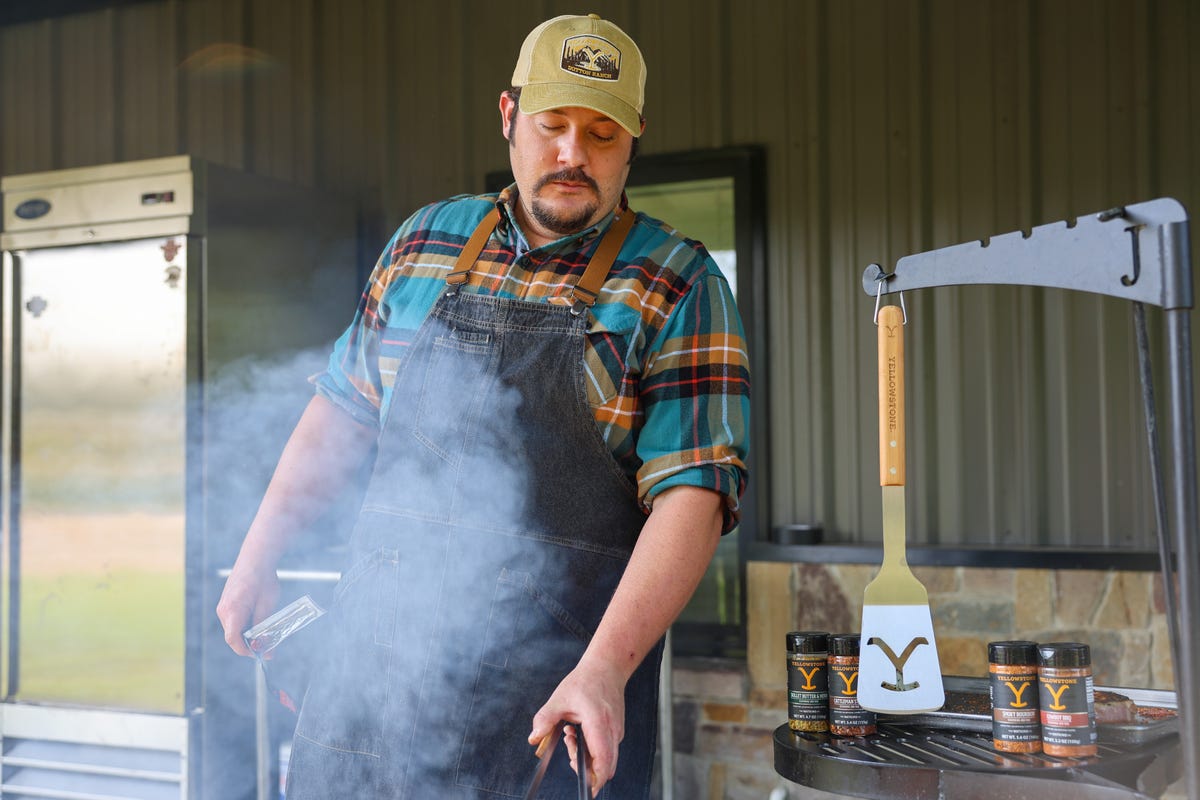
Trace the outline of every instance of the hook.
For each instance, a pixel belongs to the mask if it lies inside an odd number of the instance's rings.
[[[877,286],[877,291],[875,307],[873,317],[874,324],[878,325],[878,316],[883,286],[886,281],[894,277],[895,273],[885,273],[880,265],[876,265],[879,272],[876,278]],[[902,311],[902,324],[907,324],[907,314],[904,299],[903,291],[899,292],[900,307]]]
[[[1141,267],[1140,260],[1140,252],[1138,244],[1138,236],[1143,225],[1135,225],[1124,229],[1132,236],[1132,256],[1133,266],[1132,275],[1125,275],[1121,277],[1120,281],[1123,286],[1132,286],[1137,282],[1140,276]]]

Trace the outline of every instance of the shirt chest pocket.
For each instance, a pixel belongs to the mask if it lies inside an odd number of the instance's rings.
[[[636,402],[638,381],[642,368],[638,337],[639,329],[635,324],[619,320],[613,325],[594,320],[587,331],[584,358],[584,389],[588,405],[594,412],[605,409],[615,410],[616,405]]]

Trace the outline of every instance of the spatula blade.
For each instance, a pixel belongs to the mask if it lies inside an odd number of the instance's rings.
[[[945,700],[939,659],[929,607],[924,604],[900,605],[864,605],[861,630],[858,701],[863,708],[877,712],[897,714],[931,712],[941,708]]]

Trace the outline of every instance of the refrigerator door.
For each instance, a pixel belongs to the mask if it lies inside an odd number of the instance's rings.
[[[9,571],[15,584],[9,686],[15,700],[178,714],[184,712],[185,622],[185,541],[187,238],[180,236],[12,252],[14,302],[11,353],[14,487],[9,511],[18,568]]]

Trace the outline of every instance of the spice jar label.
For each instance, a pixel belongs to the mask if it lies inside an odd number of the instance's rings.
[[[1090,745],[1096,742],[1094,719],[1094,696],[1091,676],[1059,676],[1051,674],[1052,670],[1043,669],[1039,676],[1040,717],[1044,742],[1049,745]]]
[[[989,687],[993,712],[993,735],[995,740],[1003,742],[1040,742],[1041,736],[1036,668],[1008,668],[1018,674],[1000,674],[994,666],[990,676]]]
[[[831,657],[829,663],[829,719],[832,733],[843,735],[865,735],[874,731],[876,720],[875,714],[861,707],[857,699],[858,660],[849,658],[837,659]]]
[[[788,660],[788,679],[789,717],[792,720],[823,723],[819,729],[824,730],[828,712],[828,679],[825,653],[791,654]]]

